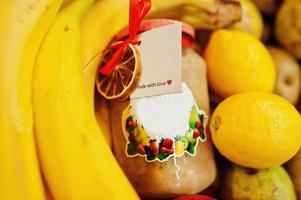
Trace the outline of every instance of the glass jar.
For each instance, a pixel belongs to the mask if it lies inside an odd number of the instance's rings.
[[[175,197],[182,194],[190,194],[197,193],[203,190],[213,183],[216,175],[216,169],[210,137],[205,125],[208,119],[209,109],[209,104],[208,89],[206,75],[206,65],[204,61],[193,49],[183,47],[182,52],[182,70],[183,92],[180,94],[169,94],[110,103],[110,117],[113,140],[113,151],[120,165],[137,192],[143,198],[162,198]]]

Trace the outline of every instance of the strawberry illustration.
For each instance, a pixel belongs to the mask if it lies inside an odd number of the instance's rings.
[[[135,121],[129,121],[127,125],[131,127],[136,128],[137,126],[137,122]]]
[[[203,124],[202,121],[197,121],[196,124],[196,128],[201,129],[199,128],[203,128]]]
[[[164,153],[168,153],[168,148],[167,148],[163,146],[160,148],[160,152]]]
[[[171,148],[167,150],[167,153],[171,155],[174,153],[174,150]]]
[[[195,138],[195,139],[199,137],[200,135],[200,131],[196,128],[195,127],[193,134],[193,138]]]
[[[173,143],[172,139],[168,138],[165,138],[162,143],[162,146],[167,148],[168,149],[172,148]]]

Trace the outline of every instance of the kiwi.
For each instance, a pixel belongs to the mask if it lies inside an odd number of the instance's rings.
[[[276,17],[275,30],[276,37],[279,42],[299,59],[301,58],[301,0],[288,0],[284,1],[279,10]]]
[[[287,200],[296,200],[296,195],[292,181],[287,173],[284,168],[280,166],[268,169],[260,169],[260,170],[245,168],[235,165],[233,165],[223,171],[223,176],[222,183],[220,186],[220,199],[227,200]]]
[[[283,49],[273,46],[268,46],[268,49],[274,61],[275,65],[277,69],[277,80],[276,84],[275,93],[279,94],[285,98],[294,105],[297,104],[301,89],[300,71],[300,67],[296,59],[289,53]]]

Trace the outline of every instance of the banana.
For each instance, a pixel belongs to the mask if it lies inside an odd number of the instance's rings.
[[[109,146],[112,147],[112,139],[110,123],[110,112],[108,103],[105,98],[100,95],[97,95],[96,93],[95,100],[95,105],[94,109],[95,111],[95,115],[96,119]]]
[[[96,122],[93,109],[91,109],[85,91],[82,72],[82,64],[80,46],[81,39],[80,30],[80,24],[82,15],[94,0],[74,0],[63,9],[56,18],[44,40],[39,51],[34,72],[33,90],[34,116],[37,142],[43,173],[55,200],[112,199],[138,199],[137,195],[120,168]]]
[[[43,175],[42,176],[43,182],[45,194],[45,200],[54,200],[54,199],[49,188]]]
[[[60,10],[64,9],[66,6],[70,4],[73,0],[63,0],[63,2],[60,8]]]
[[[231,0],[226,1],[224,0],[175,0],[171,1],[167,0],[153,0],[153,4],[152,9],[150,13],[146,18],[169,18],[174,19],[185,22],[191,25],[197,29],[214,29],[224,27],[230,25],[235,22],[240,20],[241,14],[240,4],[238,2]]]
[[[106,47],[113,37],[119,30],[127,25],[128,21],[127,17],[128,11],[129,1],[123,0],[102,0],[94,3],[85,13],[82,19],[81,25],[82,41],[81,45],[82,65],[82,70],[85,90],[91,110],[95,110],[95,116],[98,121],[98,125],[107,140],[110,148],[112,144],[112,139],[110,127],[107,116],[105,113],[109,113],[108,105],[105,98],[100,101],[103,103],[94,104],[94,86],[96,75],[96,71],[99,63],[102,57],[101,51]]]
[[[7,200],[19,199],[36,200],[41,200],[45,198],[41,178],[34,138],[33,129],[33,118],[31,96],[32,72],[37,51],[42,40],[50,24],[53,20],[63,0],[45,0],[41,1],[35,0],[27,1],[29,0],[2,0],[0,8],[0,92],[0,133],[1,137],[0,142],[0,199]]]

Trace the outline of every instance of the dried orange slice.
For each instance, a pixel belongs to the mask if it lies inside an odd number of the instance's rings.
[[[107,99],[112,100],[123,100],[127,99],[136,88],[138,84],[140,78],[141,72],[141,61],[139,53],[137,49],[133,45],[129,45],[126,49],[120,60],[120,61],[114,69],[114,70],[111,74],[106,76],[101,74],[100,73],[96,81],[96,83],[98,92]],[[104,66],[113,56],[115,50],[112,49],[105,52],[104,51],[103,60],[100,66]]]

